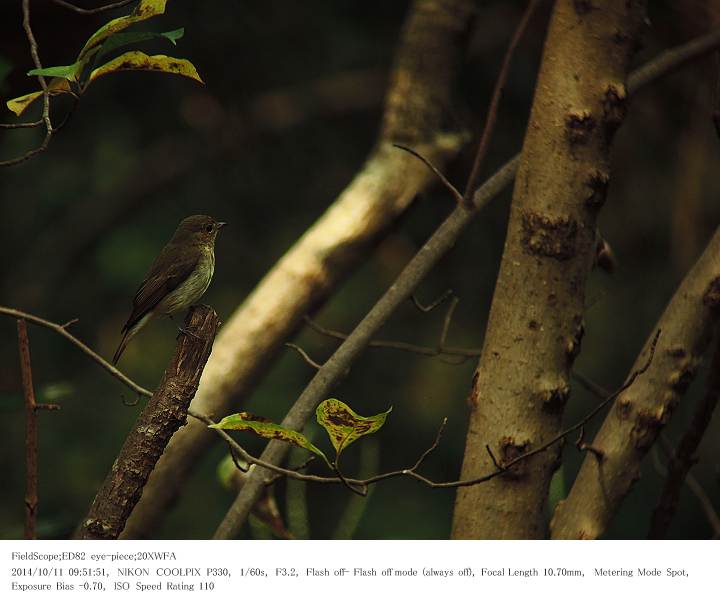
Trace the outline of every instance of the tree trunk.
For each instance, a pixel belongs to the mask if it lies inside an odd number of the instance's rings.
[[[584,291],[595,248],[597,214],[604,201],[609,179],[610,140],[624,117],[626,96],[625,79],[636,36],[644,16],[644,2],[620,0],[589,1],[557,0],[551,20],[515,186],[506,241],[483,348],[470,396],[471,413],[461,478],[467,479],[493,471],[494,465],[485,448],[489,445],[500,465],[552,438],[561,428],[562,412],[570,393],[569,372],[580,347],[583,330]],[[546,534],[544,512],[549,481],[559,462],[560,449],[558,445],[519,464],[498,479],[458,491],[453,521],[453,538],[543,538]]]

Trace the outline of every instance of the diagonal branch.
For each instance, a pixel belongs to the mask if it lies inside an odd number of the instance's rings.
[[[85,8],[79,7],[72,3],[65,0],[51,0],[56,4],[79,14],[86,15],[92,15],[107,11],[124,7],[132,3],[138,0],[122,0],[104,5],[94,8]]]
[[[702,255],[680,285],[659,320],[656,329],[663,329],[663,345],[658,348],[658,358],[646,375],[618,398],[593,441],[595,447],[606,452],[601,464],[592,456],[585,459],[566,500],[557,506],[551,525],[551,538],[597,538],[603,534],[623,500],[639,477],[643,459],[670,418],[675,407],[692,381],[720,318],[720,278],[716,272],[720,255],[720,228],[718,228]],[[636,367],[643,361],[638,357]]]
[[[79,528],[77,537],[81,539],[116,539],[122,530],[133,508],[137,502],[148,477],[173,433],[186,422],[188,408],[198,386],[199,380],[211,351],[219,320],[214,310],[206,306],[195,306],[189,311],[185,324],[188,334],[181,331],[175,353],[158,387],[139,416],[135,425],[128,435],[118,456],[91,506],[87,516]]]

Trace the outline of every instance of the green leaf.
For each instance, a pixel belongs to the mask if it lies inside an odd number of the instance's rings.
[[[197,81],[202,84],[203,82],[193,64],[189,61],[163,55],[149,56],[139,51],[129,51],[93,70],[90,75],[86,86],[98,78],[109,73],[121,71],[156,71],[183,76]]]
[[[82,62],[79,61],[71,65],[65,66],[48,67],[40,69],[34,69],[27,72],[27,76],[37,76],[41,75],[43,76],[58,77],[73,81],[77,81],[77,77],[82,66]]]
[[[114,34],[107,38],[100,48],[97,58],[104,56],[121,47],[150,40],[159,39],[165,39],[176,45],[178,40],[184,36],[184,28],[178,28],[178,29],[166,32],[123,32]]]
[[[338,457],[344,449],[348,447],[351,443],[364,436],[375,432],[383,426],[387,416],[392,410],[392,406],[385,412],[369,417],[364,417],[357,414],[347,405],[336,399],[329,399],[322,402],[316,410],[316,417],[319,424],[325,428],[336,451]]]
[[[88,40],[78,56],[79,61],[94,47],[114,34],[125,29],[133,24],[164,13],[167,0],[141,0],[133,12],[129,15],[117,18],[108,22],[94,33]]]
[[[224,417],[220,422],[207,426],[210,428],[229,430],[251,431],[264,438],[271,439],[281,440],[303,448],[322,458],[331,467],[332,467],[324,453],[313,444],[302,434],[296,431],[285,428],[266,419],[246,412],[241,412]]]

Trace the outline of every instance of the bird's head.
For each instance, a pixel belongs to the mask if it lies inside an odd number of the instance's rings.
[[[213,245],[220,229],[224,227],[227,223],[218,221],[207,215],[193,215],[184,219],[178,227],[173,237],[173,241],[177,242],[182,241],[186,241],[202,245]]]

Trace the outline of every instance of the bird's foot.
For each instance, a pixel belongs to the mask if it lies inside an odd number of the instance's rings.
[[[180,333],[193,338],[194,338],[201,341],[202,337],[196,333],[186,327],[180,326],[178,329]]]

